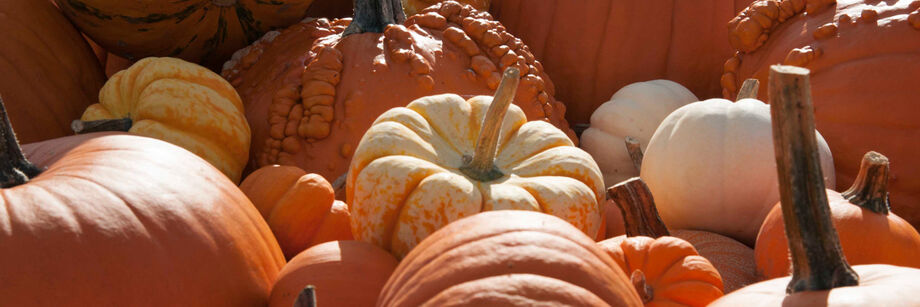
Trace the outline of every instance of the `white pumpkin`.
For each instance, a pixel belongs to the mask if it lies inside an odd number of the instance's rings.
[[[699,100],[694,94],[678,83],[667,80],[655,80],[630,84],[617,91],[608,102],[601,105],[591,116],[589,128],[585,130],[581,136],[581,148],[590,153],[599,166],[604,177],[605,186],[611,186],[622,181],[639,175],[625,147],[625,136],[631,136],[637,139],[644,150],[659,124],[670,113],[680,107]]]
[[[710,231],[731,237],[752,246],[766,214],[779,200],[778,182],[769,105],[755,99],[744,99],[734,102],[723,99],[712,99],[689,104],[676,110],[664,119],[648,143],[641,168],[641,177],[653,192],[662,220],[672,228]],[[819,152],[826,188],[835,188],[835,175],[832,155],[823,137],[817,132]]]

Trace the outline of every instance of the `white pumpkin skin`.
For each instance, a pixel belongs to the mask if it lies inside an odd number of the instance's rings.
[[[724,99],[710,99],[681,107],[665,118],[649,142],[645,153],[640,176],[652,191],[662,220],[672,229],[686,229],[710,231],[734,238],[752,247],[760,227],[767,213],[779,200],[778,182],[769,106],[756,99],[742,99],[735,103]],[[824,138],[816,131],[819,152],[825,184],[828,189],[835,189],[835,174],[832,155]]]
[[[608,102],[601,105],[591,116],[589,128],[581,134],[580,147],[590,153],[599,166],[604,177],[605,186],[610,186],[630,178],[639,176],[639,172],[634,166],[625,146],[625,136],[631,136],[637,139],[644,150],[661,121],[669,114],[680,107],[699,100],[693,93],[678,83],[667,80],[654,80],[630,84],[617,91]]]

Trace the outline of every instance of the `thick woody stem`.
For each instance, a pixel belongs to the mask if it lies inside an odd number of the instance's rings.
[[[14,132],[2,99],[0,97],[0,139],[0,170],[0,188],[9,188],[23,184],[40,174],[42,170],[27,160],[22,151]]]
[[[648,285],[646,278],[644,274],[641,270],[636,270],[631,273],[630,280],[645,305],[650,302],[654,299],[654,289]]]
[[[787,293],[827,290],[838,287],[858,285],[858,277],[846,261],[841,249],[838,234],[831,221],[830,212],[819,159],[810,89],[808,69],[791,66],[773,65],[770,70],[769,89],[774,143],[783,217],[790,250],[792,266],[792,278],[787,288]]]
[[[669,231],[661,219],[657,210],[651,193],[646,184],[638,177],[634,177],[610,187],[607,191],[608,196],[620,209],[623,219],[626,232],[628,237],[641,236],[656,238],[670,235]]]
[[[293,307],[316,307],[317,305],[315,291],[315,287],[312,285],[308,285],[300,292],[298,296],[294,302]]]
[[[484,182],[500,178],[504,175],[494,166],[494,158],[496,153],[500,131],[506,113],[515,95],[519,82],[520,71],[515,67],[511,66],[506,70],[483,120],[476,146],[474,156],[464,156],[465,163],[459,170],[471,178]]]
[[[129,131],[133,124],[133,121],[129,118],[122,118],[118,119],[109,119],[90,121],[75,120],[71,122],[71,127],[75,134],[83,134],[95,132],[114,131],[120,131],[125,132]]]
[[[736,101],[743,99],[756,99],[757,97],[760,84],[759,80],[751,78],[745,80],[742,85],[741,89],[740,89],[736,98]]]
[[[885,215],[889,214],[888,184],[889,164],[888,158],[881,154],[874,151],[870,151],[864,155],[858,175],[852,186],[841,195],[851,203],[876,213]]]
[[[643,158],[643,154],[639,140],[631,136],[626,136],[625,140],[625,144],[629,155],[637,172],[641,172],[641,165]]]
[[[400,24],[404,22],[406,18],[403,9],[401,0],[354,0],[354,18],[350,24],[343,33],[344,36],[369,32],[376,33],[382,33],[389,24]]]

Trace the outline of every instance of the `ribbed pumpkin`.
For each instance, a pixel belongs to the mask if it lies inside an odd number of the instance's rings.
[[[0,92],[6,103],[10,119],[16,128],[19,139],[24,142],[33,142],[71,135],[70,121],[79,116],[86,107],[95,102],[99,90],[105,82],[105,75],[90,46],[68,20],[47,0],[0,0],[0,74]]]
[[[88,107],[79,121],[74,123],[77,132],[116,130],[125,131],[166,141],[184,148],[198,155],[214,165],[235,182],[239,182],[249,154],[250,132],[241,101],[234,88],[218,75],[203,67],[175,58],[145,58],[127,69],[112,76],[99,93],[99,103]],[[115,124],[120,127],[111,128],[109,124]]]
[[[333,241],[319,244],[299,253],[282,268],[272,289],[269,307],[291,307],[302,290],[309,285],[313,285],[316,293],[317,306],[373,306],[377,300],[379,293],[399,262],[391,255],[373,244],[357,241]]]
[[[920,93],[915,74],[920,68],[920,2],[907,0],[893,1],[840,0],[836,1],[771,0],[759,2],[739,14],[730,24],[730,40],[738,53],[726,62],[722,85],[730,93],[742,79],[755,78],[766,81],[770,64],[783,63],[810,69],[817,127],[825,137],[834,154],[837,182],[849,183],[855,180],[862,155],[869,151],[883,152],[893,164],[890,186],[893,212],[920,228],[920,159],[916,159],[920,148],[918,137],[920,109],[917,98]],[[766,97],[763,89],[760,97]]]
[[[303,19],[306,11],[313,0],[203,0],[183,1],[161,0],[132,1],[92,0],[55,0],[66,15],[79,29],[108,51],[131,60],[152,56],[178,57],[193,62],[200,63],[213,69],[217,68],[237,50],[257,39],[269,30],[290,25]]]
[[[405,13],[409,16],[417,14],[420,11],[442,1],[436,0],[401,0]],[[490,0],[458,0],[459,3],[471,5],[474,9],[482,11],[488,11],[489,7]]]
[[[289,259],[307,248],[325,242],[339,240],[351,240],[350,216],[347,205],[343,202],[335,200],[333,187],[322,177],[316,174],[308,174],[297,167],[273,165],[261,168],[251,174],[241,183],[240,188],[250,199],[268,223],[273,233],[278,240],[284,254]]]
[[[518,71],[512,67],[507,70],[495,97],[479,96],[466,100],[457,95],[445,94],[419,98],[405,107],[395,108],[381,115],[362,138],[352,161],[346,183],[347,202],[351,205],[353,233],[357,239],[374,243],[402,258],[424,238],[450,222],[482,211],[503,210],[527,210],[544,212],[562,218],[591,237],[603,237],[603,184],[599,170],[589,154],[576,147],[562,131],[543,121],[527,122],[523,111],[510,103],[517,87]]]
[[[382,290],[377,306],[534,306],[540,305],[597,306],[642,306],[641,300],[621,269],[593,240],[561,219],[543,213],[511,210],[480,213],[454,222],[436,232],[426,239],[401,262]]]
[[[889,168],[889,163],[886,157],[876,152],[869,152],[864,157],[857,179],[849,189],[842,193],[827,189],[831,220],[837,230],[846,260],[851,264],[888,264],[909,267],[920,268],[920,233],[904,220],[889,211],[888,193],[887,188]],[[780,203],[769,212],[761,228],[755,249],[758,274],[764,279],[769,279],[786,276],[790,273],[789,251]]]
[[[124,134],[91,134],[67,137],[26,145],[20,152],[4,112],[0,112],[0,180],[3,184],[3,197],[0,201],[0,277],[0,306],[255,306],[267,304],[271,286],[284,262],[280,249],[253,205],[231,181],[204,160],[178,147],[156,139]]]
[[[568,103],[567,119],[573,124],[588,123],[590,115],[617,90],[631,83],[656,79],[666,79],[678,82],[703,99],[718,97],[720,92],[719,81],[721,64],[733,52],[725,38],[727,33],[725,23],[754,0],[649,1],[645,0],[592,0],[588,1],[554,0],[536,2],[531,0],[492,0],[490,11],[513,33],[522,39],[546,68],[546,72],[556,82],[557,98]]]
[[[344,19],[333,20],[319,19],[295,25],[280,32],[270,32],[258,42],[238,52],[226,66],[223,74],[238,90],[246,106],[247,117],[253,132],[253,144],[250,157],[252,169],[271,164],[294,165],[332,180],[345,173],[360,138],[380,114],[394,107],[402,107],[416,98],[443,93],[455,93],[461,95],[488,95],[494,92],[506,67],[514,66],[522,70],[520,92],[515,102],[531,120],[547,120],[575,137],[564,120],[565,106],[553,98],[553,86],[527,47],[484,13],[450,0],[431,7],[401,22],[400,0],[383,0],[394,11],[382,11],[373,7],[378,1],[360,0],[356,9],[356,20]],[[351,25],[354,33],[345,30]]]

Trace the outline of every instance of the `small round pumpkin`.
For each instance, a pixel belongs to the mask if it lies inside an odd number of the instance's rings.
[[[723,99],[713,99],[691,103],[676,110],[664,119],[650,140],[643,158],[640,175],[654,194],[663,221],[673,228],[711,231],[733,238],[753,247],[760,226],[769,211],[779,199],[773,145],[771,135],[769,106],[758,100],[745,98],[735,102]],[[822,137],[818,134],[821,160],[827,186],[834,187],[833,157]]]
[[[211,163],[235,182],[239,182],[248,158],[250,141],[250,130],[244,115],[243,105],[235,89],[218,75],[201,66],[174,58],[144,58],[127,69],[112,76],[99,93],[99,103],[91,105],[86,109],[80,121],[74,123],[75,130],[79,133],[108,130],[119,130],[163,140],[180,146],[198,155]]]
[[[512,210],[501,210],[481,213],[453,222],[427,238],[401,262],[382,290],[377,306],[524,306],[547,305],[590,306],[642,306],[641,300],[621,269],[595,242],[570,224],[556,217],[542,213]]]
[[[343,202],[335,200],[332,185],[322,177],[316,174],[308,174],[295,166],[265,166],[249,175],[241,184],[240,188],[250,199],[265,219],[277,239],[286,257],[290,259],[302,251],[312,246],[329,241],[353,239],[350,226],[350,216],[347,205]]]
[[[864,157],[857,179],[849,189],[843,193],[827,190],[831,219],[838,233],[845,257],[850,264],[888,264],[909,267],[920,268],[920,233],[904,220],[889,211],[888,193],[887,188],[889,168],[889,163],[886,157],[876,152],[869,152]],[[781,208],[781,204],[777,204],[766,217],[759,233],[755,249],[758,274],[764,279],[769,279],[786,276],[790,273],[789,251]]]
[[[565,106],[553,98],[553,85],[526,46],[485,13],[453,1],[446,0],[402,21],[400,0],[384,0],[394,11],[382,11],[372,5],[381,1],[358,0],[354,19],[317,19],[294,25],[279,32],[270,32],[256,43],[241,50],[224,66],[223,76],[237,88],[246,106],[246,114],[252,128],[253,142],[250,157],[251,169],[273,164],[294,165],[332,180],[345,173],[361,138],[376,118],[389,109],[403,106],[415,99],[435,94],[450,93],[467,96],[492,94],[500,81],[502,71],[511,65],[521,70],[520,94],[514,99],[530,120],[545,120],[565,131],[576,143],[575,136],[564,119]]]
[[[667,80],[653,80],[630,84],[618,90],[609,100],[598,107],[592,114],[590,127],[581,134],[580,147],[592,155],[603,173],[606,186],[611,186],[625,180],[639,175],[639,170],[635,166],[625,146],[625,137],[632,136],[642,145],[647,144],[660,123],[668,115],[679,107],[699,100],[696,96],[680,84]]]
[[[272,289],[269,307],[291,307],[300,293],[307,285],[312,285],[315,290],[317,306],[373,306],[377,300],[379,293],[398,264],[397,260],[387,252],[371,244],[358,241],[332,241],[316,245],[305,250],[295,256],[282,268]]]
[[[346,183],[347,202],[351,205],[353,233],[357,239],[374,243],[402,258],[421,240],[450,222],[483,211],[514,209],[539,211],[560,217],[591,237],[603,237],[603,182],[596,164],[587,153],[576,147],[562,131],[543,121],[527,121],[523,110],[509,103],[517,90],[518,70],[509,67],[495,97],[479,96],[466,100],[454,94],[438,95],[420,98],[403,107],[391,109],[377,119],[359,143],[350,167]]]

